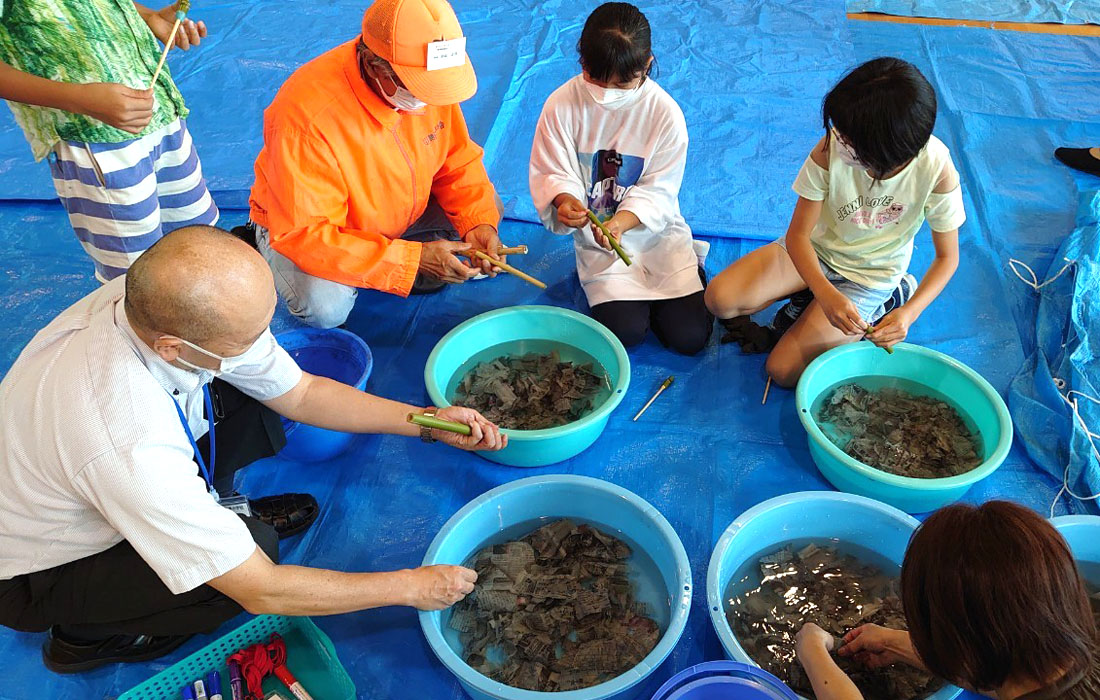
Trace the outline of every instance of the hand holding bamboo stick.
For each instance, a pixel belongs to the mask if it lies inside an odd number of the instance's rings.
[[[190,0],[179,0],[176,6],[175,21],[172,29],[165,44],[162,54],[147,89],[152,89],[155,85],[166,61],[168,53],[175,42],[176,36],[182,23],[185,18],[190,6]]]
[[[632,261],[620,244],[611,234],[603,222],[599,219],[595,213],[590,210],[586,210],[586,214],[590,221],[599,228],[602,233],[608,240],[613,249],[623,262],[628,266],[632,265]]]
[[[446,420],[431,416],[413,413],[407,414],[407,422],[416,425],[433,429],[441,430],[465,436],[471,435],[472,431],[471,427],[465,424]]]

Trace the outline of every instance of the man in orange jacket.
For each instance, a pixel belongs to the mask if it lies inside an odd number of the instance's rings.
[[[431,288],[465,281],[481,272],[494,273],[457,256],[473,248],[497,257],[500,208],[482,161],[483,150],[470,139],[459,103],[474,95],[477,85],[457,17],[445,0],[377,0],[365,11],[361,37],[332,49],[298,69],[281,88],[264,116],[264,146],[258,157],[250,203],[258,247],[273,270],[278,291],[292,313],[309,325],[326,328],[344,324],[360,287],[406,296],[417,287]]]

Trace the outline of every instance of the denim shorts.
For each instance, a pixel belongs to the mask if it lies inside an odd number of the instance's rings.
[[[839,291],[855,305],[861,316],[867,323],[873,324],[885,315],[885,304],[893,295],[893,290],[876,290],[849,280],[819,258],[818,261],[825,276],[834,286]],[[776,243],[786,250],[785,236],[777,239]]]

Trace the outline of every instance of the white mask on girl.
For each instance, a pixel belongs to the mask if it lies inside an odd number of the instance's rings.
[[[833,138],[837,141],[838,147],[838,156],[843,163],[855,169],[866,169],[866,167],[861,161],[853,148],[843,140],[834,129]]]
[[[623,102],[638,91],[641,87],[642,82],[636,87],[628,89],[603,87],[592,83],[585,79],[583,81],[585,87],[595,102],[603,106],[609,107],[613,107]]]

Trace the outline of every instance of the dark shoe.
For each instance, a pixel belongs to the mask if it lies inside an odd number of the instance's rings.
[[[258,249],[255,224],[250,221],[246,224],[234,227],[230,231],[231,235],[238,238],[248,244],[254,249]]]
[[[1090,174],[1100,176],[1100,160],[1092,155],[1089,148],[1063,148],[1056,149],[1055,154],[1056,158],[1066,165],[1077,170]]]
[[[191,635],[169,636],[125,635],[115,635],[99,640],[88,641],[68,640],[55,626],[42,648],[43,662],[48,669],[58,674],[81,673],[109,664],[147,661],[161,657],[173,651],[190,639]]]
[[[248,501],[253,517],[274,528],[280,540],[299,534],[309,528],[317,518],[319,507],[315,498],[309,494],[296,494],[292,493],[266,497]]]
[[[781,336],[790,329],[814,299],[813,293],[808,289],[791,295],[787,304],[780,308],[769,327],[777,336]]]

